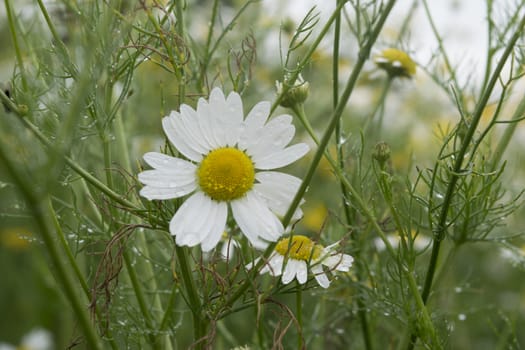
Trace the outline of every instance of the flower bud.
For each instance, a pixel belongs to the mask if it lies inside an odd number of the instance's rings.
[[[382,169],[384,169],[391,156],[391,150],[389,146],[386,142],[380,142],[375,145],[375,147],[372,156],[379,164]]]
[[[302,103],[307,99],[309,92],[309,83],[303,79],[300,73],[293,86],[289,87],[289,88],[284,94],[280,102],[280,106],[289,108]],[[285,86],[288,86],[288,82],[285,76],[284,82],[276,81],[277,95],[282,95]]]

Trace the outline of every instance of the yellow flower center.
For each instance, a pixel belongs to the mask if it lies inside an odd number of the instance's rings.
[[[320,255],[322,250],[322,246],[315,244],[312,240],[305,236],[301,235],[295,235],[292,237],[292,241],[290,244],[290,238],[285,238],[280,240],[276,245],[275,249],[279,254],[284,256],[288,253],[289,258],[297,260],[309,261],[311,259],[318,259]]]
[[[249,157],[242,151],[235,148],[225,147],[213,150],[204,158],[199,167],[197,173],[199,184],[203,192],[213,199],[219,201],[230,201],[241,197],[252,188],[255,177],[255,172],[253,163]]]
[[[379,56],[376,56],[376,64],[387,71],[391,74],[396,75],[400,75],[408,77],[415,75],[416,71],[416,66],[415,62],[411,59],[409,55],[403,51],[393,48],[388,48],[383,50]],[[399,62],[400,66],[395,66],[393,62]],[[380,61],[380,59],[388,60],[386,62]]]

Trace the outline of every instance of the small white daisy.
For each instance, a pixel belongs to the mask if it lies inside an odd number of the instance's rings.
[[[295,277],[300,284],[304,284],[307,280],[308,272],[309,267],[319,285],[324,288],[329,288],[330,282],[323,267],[324,265],[332,272],[337,271],[348,272],[353,262],[353,257],[347,254],[338,253],[333,250],[338,243],[325,247],[319,244],[315,244],[310,238],[302,235],[293,235],[291,243],[289,238],[282,238],[276,245],[274,251],[270,256],[266,264],[260,271],[261,274],[269,272],[272,276],[278,276],[282,275],[282,284],[289,284]],[[259,258],[246,267],[251,268],[259,261]],[[288,258],[286,264],[284,264],[286,255]]]
[[[268,242],[276,241],[284,231],[278,216],[284,216],[301,183],[299,178],[283,173],[270,170],[286,166],[305,155],[310,148],[305,144],[301,143],[286,147],[294,136],[295,130],[291,115],[280,115],[267,121],[270,110],[270,102],[258,102],[244,119],[240,95],[232,91],[226,99],[221,89],[215,87],[210,94],[209,101],[199,99],[196,110],[182,103],[179,112],[173,111],[162,120],[163,128],[169,140],[187,160],[153,152],[144,154],[144,160],[155,170],[147,170],[139,174],[138,179],[146,186],[141,189],[140,194],[150,200],[162,200],[182,197],[191,194],[180,207],[170,222],[170,233],[176,237],[176,244],[182,246],[193,246],[201,244],[203,251],[209,251],[216,246],[225,230],[229,207],[238,226],[251,243],[258,248],[264,248]],[[292,219],[298,219],[303,215],[299,208]]]

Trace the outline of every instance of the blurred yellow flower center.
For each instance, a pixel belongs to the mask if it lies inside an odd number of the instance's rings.
[[[275,251],[284,256],[288,253],[289,258],[297,260],[309,261],[311,259],[315,260],[319,258],[320,254],[321,254],[322,246],[315,244],[312,240],[305,236],[301,235],[295,235],[291,238],[292,242],[290,244],[290,238],[285,238],[280,240],[275,247]]]
[[[388,72],[393,75],[398,75],[408,77],[415,75],[416,71],[416,66],[415,62],[411,59],[409,55],[403,51],[393,48],[387,48],[381,52],[381,54],[375,57],[375,63],[380,67],[384,69]]]
[[[252,188],[254,182],[255,174],[254,166],[252,161],[244,152],[235,148],[225,147],[211,151],[202,161],[197,174],[200,187],[204,193],[213,199],[219,201],[230,201],[241,197]]]

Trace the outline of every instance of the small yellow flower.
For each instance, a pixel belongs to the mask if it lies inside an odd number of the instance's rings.
[[[403,77],[410,78],[415,75],[416,71],[416,65],[415,63],[406,52],[393,48],[385,49],[379,54],[374,57],[374,61],[376,65],[380,68],[385,70],[390,76],[395,77]]]

